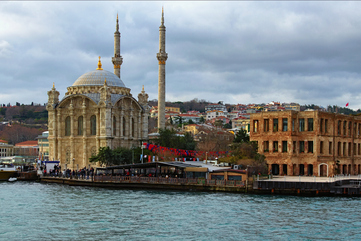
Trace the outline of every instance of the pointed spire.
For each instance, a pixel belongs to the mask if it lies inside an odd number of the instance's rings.
[[[95,70],[103,70],[102,68],[101,59],[100,61],[101,57],[99,55],[98,68]]]
[[[116,33],[120,32],[119,31],[119,25],[118,14],[117,12],[116,26]]]
[[[164,26],[164,9],[162,5],[162,15],[161,22],[161,26]]]
[[[104,85],[107,86],[106,78],[105,77]]]
[[[53,81],[53,90],[55,87],[55,83]]]

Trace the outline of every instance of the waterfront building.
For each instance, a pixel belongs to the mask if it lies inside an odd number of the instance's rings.
[[[34,160],[38,157],[39,153],[38,141],[34,140],[35,141],[26,141],[15,144],[13,152],[13,155],[20,156],[25,156],[29,158]]]
[[[97,153],[100,147],[104,147],[108,146],[113,149],[119,147],[125,147],[129,148],[141,145],[142,142],[148,140],[148,116],[149,112],[148,103],[148,96],[143,89],[136,100],[132,95],[129,88],[126,87],[120,77],[120,66],[123,60],[120,54],[120,37],[118,20],[117,16],[116,25],[116,30],[114,34],[114,56],[112,60],[114,67],[114,73],[104,70],[99,56],[98,68],[82,75],[75,81],[73,85],[68,87],[64,97],[59,101],[59,93],[54,86],[48,93],[48,101],[47,108],[48,112],[49,146],[49,160],[60,161],[60,165],[64,168],[78,169],[84,167],[97,166],[89,164],[89,158]]]
[[[268,165],[269,171],[276,175],[299,175],[322,176],[331,176],[335,174],[361,174],[361,117],[318,111],[282,111],[280,112],[264,112],[252,114],[250,118],[251,129],[250,134],[250,140],[258,142],[258,151],[266,156],[266,161]]]
[[[43,160],[49,160],[49,142],[48,138],[49,134],[49,131],[45,131],[35,139],[39,140],[38,141],[39,153],[39,157]]]
[[[14,145],[8,144],[8,141],[2,140],[0,140],[0,158],[2,157],[6,157],[11,156],[13,155],[13,151]]]

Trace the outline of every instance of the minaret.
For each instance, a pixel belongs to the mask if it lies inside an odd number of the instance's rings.
[[[120,68],[123,62],[123,59],[121,55],[120,54],[120,36],[118,18],[118,13],[117,15],[116,26],[116,30],[114,34],[114,57],[112,57],[112,62],[114,66],[114,74],[118,76],[120,79]]]
[[[159,28],[159,53],[157,53],[157,58],[159,62],[158,88],[158,130],[160,129],[164,129],[165,127],[165,66],[168,55],[166,52],[165,47],[165,33],[166,29],[164,25],[164,11],[162,7],[162,13],[161,24]]]

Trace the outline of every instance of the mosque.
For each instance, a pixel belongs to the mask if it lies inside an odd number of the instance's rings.
[[[58,160],[63,168],[76,169],[93,166],[89,163],[89,159],[92,155],[96,155],[100,147],[108,146],[113,149],[119,147],[125,147],[129,148],[139,146],[144,141],[148,141],[148,117],[149,113],[148,96],[143,89],[138,95],[138,100],[133,97],[130,89],[125,86],[120,77],[120,69],[123,59],[120,53],[120,37],[118,17],[117,15],[116,26],[116,30],[114,34],[114,57],[112,57],[112,62],[114,66],[114,73],[102,69],[101,58],[99,57],[97,69],[81,75],[72,85],[68,87],[64,97],[59,102],[59,93],[54,86],[48,93],[48,102],[47,106],[48,114],[49,146],[49,160]],[[162,10],[162,23],[160,29],[160,48],[157,58],[159,62],[159,83],[165,83],[165,62],[167,58],[165,51],[165,38],[164,15]],[[165,89],[162,85],[162,94],[165,95]]]

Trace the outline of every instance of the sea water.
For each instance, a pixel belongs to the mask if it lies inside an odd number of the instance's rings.
[[[306,197],[267,195],[257,195],[226,193],[188,192],[139,190],[126,190],[84,187],[74,187],[65,185],[18,181],[14,183],[0,182],[0,240],[315,240],[319,239],[328,240],[361,240],[361,198],[341,197]]]

